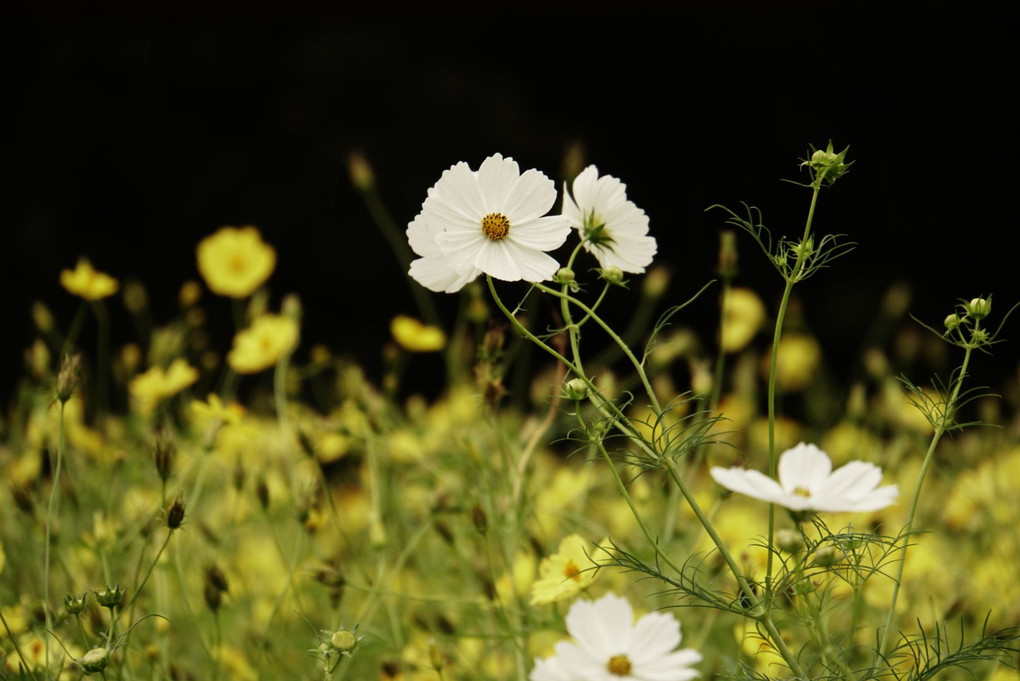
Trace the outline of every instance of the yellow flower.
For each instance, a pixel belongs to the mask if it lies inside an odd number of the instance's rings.
[[[412,352],[430,352],[442,350],[446,342],[445,334],[440,328],[424,324],[418,320],[404,315],[398,315],[390,322],[390,330],[397,343],[403,348]]]
[[[793,392],[801,390],[807,386],[814,377],[821,360],[821,349],[817,341],[812,337],[801,334],[791,334],[781,337],[778,350],[776,369],[776,385],[782,390]],[[767,352],[763,358],[762,365],[763,373],[767,375],[770,357]]]
[[[106,274],[95,270],[87,259],[81,258],[74,270],[65,269],[60,272],[60,283],[68,292],[90,301],[99,300],[110,296],[117,292],[119,285],[117,280]]]
[[[729,290],[723,298],[722,310],[721,347],[724,352],[731,353],[741,350],[749,343],[758,331],[765,317],[765,307],[759,297],[750,289],[737,287]]]
[[[257,229],[251,226],[237,228],[228,226],[205,238],[198,245],[196,251],[198,269],[210,290],[217,294],[241,299],[250,295],[269,278],[275,268],[276,254],[272,247],[263,242]]]
[[[232,369],[243,374],[256,373],[274,365],[286,354],[293,350],[298,342],[298,325],[295,320],[281,315],[265,314],[256,319],[249,328],[240,332],[235,336],[232,349],[228,355],[227,360]]]
[[[129,391],[132,397],[138,402],[142,414],[148,414],[157,406],[159,402],[176,394],[191,385],[198,379],[199,373],[182,358],[174,360],[166,370],[158,366],[153,367],[133,379],[129,385]]]
[[[595,580],[597,564],[592,560],[588,543],[580,536],[575,534],[568,536],[561,541],[557,553],[543,558],[539,566],[539,579],[531,585],[531,605],[544,604],[573,597],[589,586]]]
[[[209,393],[206,403],[199,400],[192,400],[191,407],[194,414],[208,421],[218,421],[222,423],[234,425],[240,423],[246,412],[245,408],[236,401],[232,401],[225,405],[217,394]]]

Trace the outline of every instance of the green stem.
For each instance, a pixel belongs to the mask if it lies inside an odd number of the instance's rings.
[[[944,409],[941,420],[936,426],[930,443],[917,478],[907,521],[902,532],[903,544],[896,575],[893,581],[893,591],[881,639],[875,655],[875,661],[884,655],[888,641],[888,637],[893,625],[894,616],[903,576],[907,551],[910,544],[909,539],[919,503],[921,489],[940,439],[951,425],[962,385],[966,375],[973,349],[973,345],[968,342],[965,346],[965,352],[957,380]],[[979,324],[975,323],[975,331],[979,328]]]
[[[767,403],[768,407],[768,430],[769,476],[774,479],[777,472],[777,461],[775,439],[775,428],[776,412],[775,401],[777,361],[782,330],[792,289],[795,283],[799,280],[808,254],[798,255],[792,274],[784,274],[785,286],[776,320],[770,359]],[[770,503],[768,517],[768,550],[765,582],[766,590],[771,593],[771,585],[773,569],[773,554],[775,523],[775,504]],[[801,248],[805,245],[810,235],[814,215],[821,186],[819,177],[812,185],[813,191],[803,234],[800,242]]]
[[[135,589],[127,608],[121,611],[129,610],[129,623],[133,618],[133,613],[136,602],[159,560],[169,543],[174,533],[174,529],[169,529],[167,536],[149,567],[141,581]]]

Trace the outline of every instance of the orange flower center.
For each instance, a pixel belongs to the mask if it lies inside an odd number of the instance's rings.
[[[632,670],[632,665],[628,657],[621,653],[610,658],[607,664],[607,669],[611,674],[619,676],[628,676]]]
[[[579,581],[580,577],[580,570],[577,566],[572,560],[569,560],[564,568],[564,576],[569,579],[573,579],[575,581]]]
[[[803,487],[798,486],[793,490],[793,494],[807,498],[809,498],[812,496],[810,491]]]
[[[508,235],[510,227],[509,219],[501,213],[490,213],[483,217],[481,225],[483,234],[491,240],[497,241],[503,239]]]

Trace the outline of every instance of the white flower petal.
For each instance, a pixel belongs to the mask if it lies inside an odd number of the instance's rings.
[[[732,491],[766,501],[774,501],[786,496],[785,492],[777,482],[757,471],[734,467],[729,468],[713,467],[709,472],[717,483]]]
[[[497,211],[509,217],[505,205],[513,187],[518,181],[520,177],[519,165],[511,158],[503,158],[501,154],[496,154],[485,159],[477,172],[477,184],[483,200],[483,215]]]
[[[552,180],[539,171],[532,169],[522,174],[506,195],[501,212],[511,220],[511,232],[517,222],[528,222],[546,214],[555,203],[556,193],[555,185]]]
[[[546,216],[518,225],[512,225],[507,240],[533,250],[544,251],[551,251],[560,247],[569,235],[571,230],[569,223],[563,216]]]
[[[440,255],[423,257],[410,262],[409,275],[424,286],[433,291],[451,293],[458,291],[480,274],[480,270],[474,269],[459,271],[455,270],[446,258]]]
[[[519,279],[531,282],[549,281],[560,267],[559,262],[554,258],[543,252],[522,246],[512,241],[507,240],[502,243],[505,251],[514,261],[520,273]]]
[[[438,199],[450,210],[469,220],[479,219],[486,214],[486,204],[482,196],[477,178],[475,174],[466,163],[461,162],[444,172],[427,199]]]
[[[778,476],[783,489],[791,494],[797,487],[813,492],[827,479],[831,471],[831,462],[828,456],[815,445],[802,443],[783,452],[778,463]]]
[[[882,477],[881,469],[870,463],[859,461],[854,461],[846,464],[832,473],[819,489],[819,495],[851,497],[861,496],[875,489],[881,481]]]
[[[635,623],[629,655],[632,662],[637,666],[663,656],[673,650],[681,642],[680,624],[672,615],[654,612],[643,616]]]
[[[583,650],[588,653],[604,654],[606,659],[620,651],[627,649],[633,624],[633,612],[628,600],[610,593],[595,602],[578,601],[572,606],[566,618],[567,629]]]

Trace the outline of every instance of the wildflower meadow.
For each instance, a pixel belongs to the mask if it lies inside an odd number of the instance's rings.
[[[674,301],[667,283],[679,259],[658,246],[659,219],[631,201],[626,183],[590,159],[562,178],[497,152],[438,168],[416,215],[389,215],[368,158],[352,155],[348,174],[406,272],[418,310],[393,310],[379,373],[306,333],[303,321],[333,312],[302,305],[301,290],[283,295],[270,287],[279,255],[256,226],[213,226],[180,268],[175,316],[153,319],[145,285],[82,259],[51,272],[78,311],[63,319],[42,299],[31,304],[35,339],[24,351],[24,374],[3,414],[0,446],[0,681],[98,678],[124,680],[687,681],[694,678],[919,681],[930,679],[1020,680],[1020,431],[1007,386],[974,382],[973,365],[996,363],[996,347],[1017,331],[1016,302],[991,291],[962,291],[938,319],[912,318],[907,294],[894,288],[872,305],[877,319],[910,327],[922,346],[947,357],[947,373],[912,375],[897,371],[892,340],[863,356],[864,376],[848,385],[825,383],[826,339],[813,333],[797,294],[819,277],[840,278],[856,237],[826,231],[826,199],[855,188],[843,179],[871,160],[829,141],[787,161],[784,191],[800,193],[803,223],[792,230],[769,226],[767,208],[727,196],[725,205],[698,206],[717,221],[718,250],[685,260],[701,281]],[[114,305],[138,322],[131,338],[111,331]],[[741,263],[766,262],[770,281],[746,277]],[[222,339],[210,330],[210,317],[228,321],[232,335]],[[456,297],[456,316],[445,316],[436,300]]]

